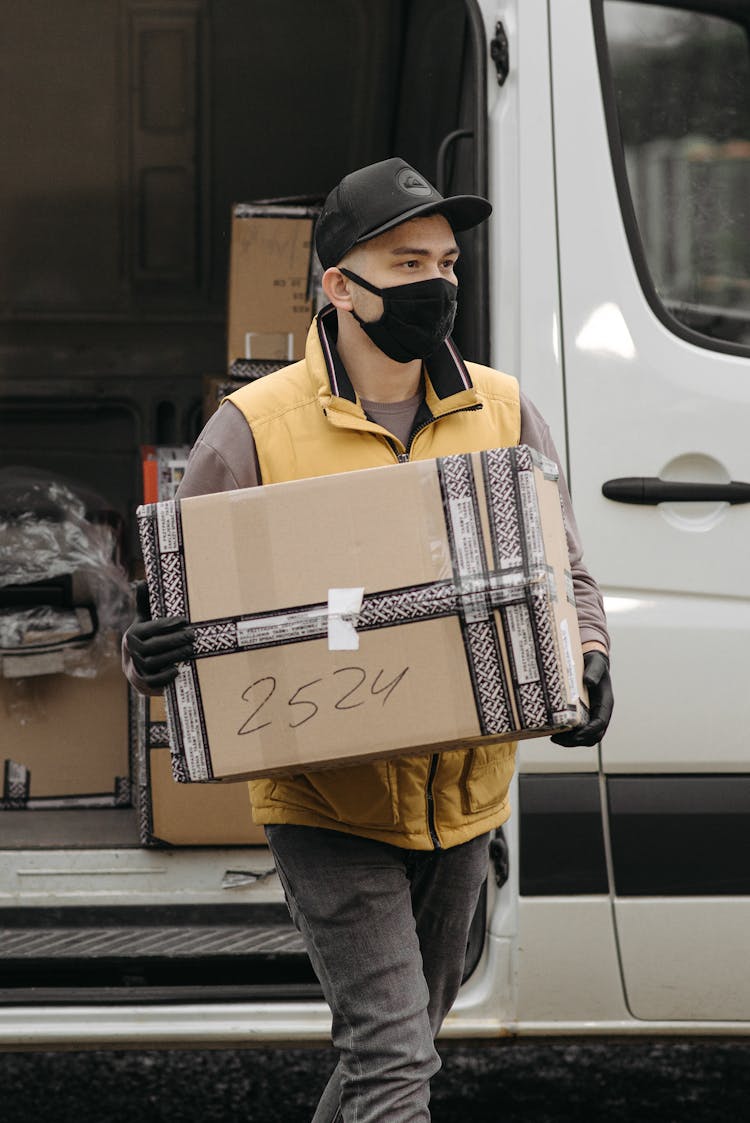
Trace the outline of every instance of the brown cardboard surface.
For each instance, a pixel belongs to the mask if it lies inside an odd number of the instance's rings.
[[[212,734],[212,759],[216,776],[245,774],[250,753],[254,772],[262,774],[280,769],[298,771],[311,766],[335,766],[354,751],[358,760],[394,755],[416,746],[481,736],[458,620],[450,617],[367,633],[358,651],[329,652],[326,639],[207,659],[200,668],[201,688],[206,723]],[[390,691],[387,686],[403,675]]]
[[[275,359],[291,362],[303,357],[306,336],[313,314],[313,305],[309,292],[315,212],[302,208],[269,206],[250,208],[255,213],[243,214],[243,206],[236,207],[232,219],[228,309],[228,366],[238,359]]]
[[[266,841],[263,828],[253,823],[247,783],[243,781],[218,785],[200,785],[178,784],[172,777],[169,749],[154,749],[150,754],[153,830],[154,837],[173,845],[264,845]]]
[[[22,765],[30,770],[30,798],[35,799],[63,796],[114,795],[117,778],[127,778],[129,774],[128,713],[127,683],[118,663],[112,662],[95,678],[82,678],[61,674],[42,676],[16,682],[0,679],[0,742],[2,758]]]
[[[491,737],[510,741],[576,725],[584,714],[579,701],[581,657],[576,613],[568,598],[567,550],[554,466],[523,449],[399,465],[189,499],[140,514],[150,520],[158,513],[166,561],[160,582],[152,547],[149,580],[169,612],[180,610],[177,543],[180,535],[188,613],[197,628],[199,658],[185,666],[168,696],[174,727],[178,728],[190,778],[254,776],[324,767],[421,749],[425,752]],[[341,629],[329,611],[330,590],[362,588],[366,597],[353,634],[357,650],[331,650],[328,631]]]
[[[179,784],[173,779],[169,747],[145,748],[148,753],[148,790],[142,795],[149,799],[148,817],[150,838],[141,839],[147,845],[203,846],[266,845],[263,828],[253,823],[247,783],[243,781],[218,785],[193,785]],[[147,699],[146,731],[150,724],[166,722],[166,710],[163,695]]]

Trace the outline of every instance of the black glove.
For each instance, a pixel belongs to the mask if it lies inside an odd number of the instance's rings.
[[[163,687],[177,676],[177,663],[192,657],[194,652],[193,646],[194,632],[185,617],[169,617],[151,620],[147,585],[144,580],[136,585],[136,619],[125,632],[125,646],[132,660],[136,673],[151,688]]]
[[[550,738],[554,743],[566,747],[593,746],[601,740],[608,726],[612,714],[614,701],[609,669],[609,661],[607,655],[595,650],[584,653],[584,663],[583,682],[588,689],[589,699],[589,719],[586,724],[575,729],[554,735]]]

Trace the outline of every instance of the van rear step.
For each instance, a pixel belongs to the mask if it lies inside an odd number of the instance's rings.
[[[267,904],[251,906],[186,906],[102,908],[13,909],[0,918],[0,1003],[100,1001],[224,1001],[281,998],[320,998],[320,993],[300,936],[290,921],[284,905]]]

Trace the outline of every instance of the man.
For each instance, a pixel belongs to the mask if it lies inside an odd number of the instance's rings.
[[[302,934],[333,1016],[333,1039],[341,1058],[316,1111],[314,1123],[355,1119],[360,1123],[410,1123],[429,1119],[429,1081],[440,1065],[433,1040],[460,987],[469,927],[486,873],[489,832],[508,818],[507,790],[513,775],[515,746],[492,744],[251,783],[254,818],[264,825],[293,919]],[[180,497],[526,442],[557,461],[547,426],[510,376],[463,361],[450,337],[457,297],[455,234],[487,219],[491,204],[475,196],[442,197],[405,161],[393,158],[347,175],[327,198],[316,229],[316,247],[324,269],[323,286],[330,303],[311,325],[304,360],[240,389],[225,402],[196,441],[179,492]],[[565,485],[563,499],[591,705],[591,719],[584,728],[554,738],[563,745],[594,745],[604,733],[612,710],[606,627],[599,590],[581,562],[581,549]],[[192,634],[183,619],[148,622],[145,610],[124,639],[131,679],[144,690],[160,689],[175,676],[177,660],[190,656]]]

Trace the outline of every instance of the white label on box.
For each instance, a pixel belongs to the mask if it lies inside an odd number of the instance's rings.
[[[528,609],[525,605],[516,605],[507,607],[506,613],[516,674],[516,679],[519,684],[524,684],[540,681],[540,675],[536,655],[533,630]]]
[[[174,682],[181,734],[185,759],[191,780],[206,780],[210,778],[207,760],[207,753],[199,717],[200,710],[193,681],[192,664],[179,664],[178,674]]]
[[[249,647],[264,646],[271,642],[285,643],[310,637],[325,631],[327,627],[328,615],[327,610],[315,609],[296,613],[282,614],[236,622],[237,642],[240,647]]]
[[[560,621],[560,630],[568,687],[569,696],[572,703],[577,703],[579,699],[576,670],[569,630],[568,621],[564,619]]]
[[[294,332],[260,332],[250,331],[245,333],[245,359],[279,359],[294,362]]]
[[[545,551],[541,525],[541,521],[533,473],[527,472],[518,472],[518,480],[523,518],[523,530],[526,539],[529,565],[538,564],[542,566],[545,562]]]
[[[474,504],[471,496],[449,499],[450,516],[454,540],[458,573],[460,577],[479,574],[483,572],[483,559],[477,529]]]
[[[329,588],[328,593],[328,650],[355,651],[359,649],[359,636],[356,629],[356,622],[361,611],[365,587],[352,587],[350,588]]]
[[[179,544],[175,506],[174,501],[158,502],[157,507],[158,544],[159,553],[172,553],[178,551]]]

